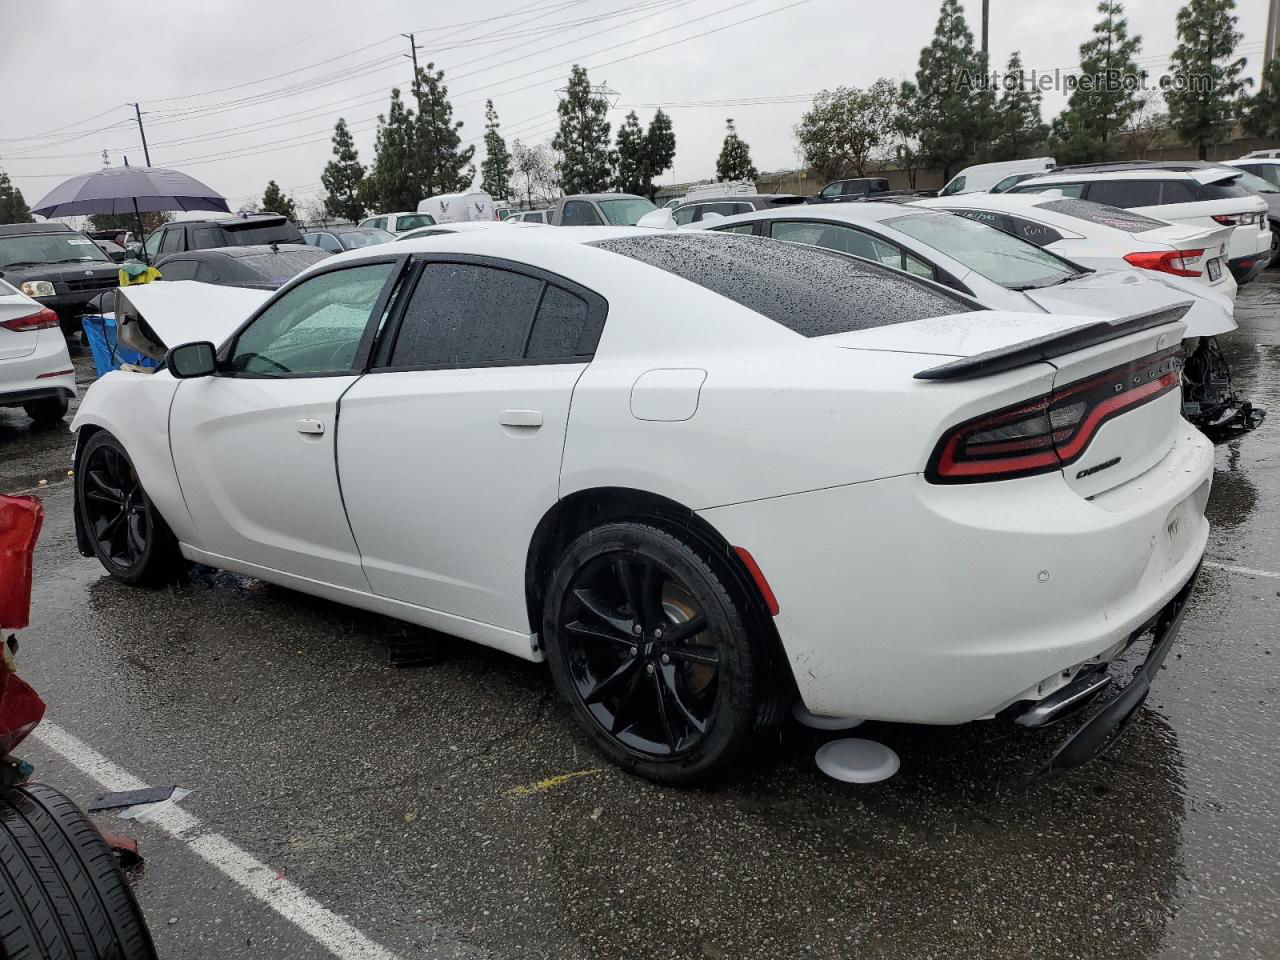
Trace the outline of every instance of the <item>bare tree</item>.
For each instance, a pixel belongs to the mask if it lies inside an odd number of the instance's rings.
[[[1170,136],[1170,122],[1168,114],[1162,110],[1162,95],[1157,90],[1148,90],[1138,94],[1137,105],[1133,113],[1123,126],[1123,133],[1128,143],[1128,156],[1133,159],[1145,159],[1148,151],[1161,145]]]
[[[529,206],[550,203],[558,194],[559,188],[554,159],[546,144],[529,146],[516,139],[512,144],[511,155],[515,192],[524,199]]]

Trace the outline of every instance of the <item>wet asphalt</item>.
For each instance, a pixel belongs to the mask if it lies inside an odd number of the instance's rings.
[[[34,490],[48,512],[37,558],[33,623],[21,636],[20,671],[49,701],[48,719],[147,782],[191,788],[184,808],[399,957],[621,958],[1274,958],[1280,955],[1280,637],[1280,579],[1227,568],[1280,573],[1280,276],[1273,272],[1240,292],[1239,331],[1223,340],[1240,390],[1277,413],[1255,432],[1218,446],[1209,558],[1178,642],[1137,721],[1114,752],[1063,780],[1028,788],[1023,777],[1056,739],[982,723],[954,729],[868,725],[862,731],[900,751],[902,772],[883,784],[858,787],[831,782],[815,769],[811,755],[827,736],[794,728],[733,783],[706,790],[665,790],[620,773],[593,753],[556,698],[544,668],[244,578],[199,569],[183,585],[155,592],[125,588],[76,552],[71,520],[70,437],[63,429],[36,433],[19,411],[0,411],[0,491]],[[156,827],[107,814],[97,817],[104,829],[136,835],[147,860],[133,884],[164,958],[312,958],[331,953]],[[38,741],[20,751],[48,781],[85,804],[101,788]],[[391,636],[434,643],[439,661],[405,670],[389,664],[385,642]]]

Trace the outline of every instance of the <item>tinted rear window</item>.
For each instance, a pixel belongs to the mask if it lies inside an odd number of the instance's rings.
[[[241,246],[277,243],[301,242],[301,232],[289,222],[277,225],[236,227],[234,224],[224,227],[229,242]]]
[[[967,302],[953,298],[891,270],[819,248],[736,234],[691,235],[665,234],[599,241],[591,245],[655,266],[738,303],[806,337],[824,336],[973,310]]]
[[[1066,198],[1035,204],[1038,208],[1132,233],[1144,232],[1165,227],[1168,223],[1118,208],[1084,200]]]
[[[1234,178],[1231,180],[1205,184],[1200,186],[1200,200],[1234,199],[1251,196],[1250,191],[1238,182],[1240,178]]]

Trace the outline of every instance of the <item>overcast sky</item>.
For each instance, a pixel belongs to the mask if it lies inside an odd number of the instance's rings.
[[[940,0],[471,0],[465,4],[419,0],[200,0],[145,4],[72,0],[0,0],[5,52],[0,59],[0,89],[6,90],[0,161],[32,205],[64,177],[100,167],[104,147],[112,165],[144,162],[130,101],[141,101],[153,165],[181,168],[228,196],[233,210],[274,179],[301,204],[320,193],[320,172],[332,153],[329,141],[336,118],[346,116],[364,163],[371,162],[375,123],[394,84],[407,90],[411,74],[403,32],[416,32],[422,60],[442,66],[464,139],[480,141],[485,97],[493,97],[508,141],[543,142],[553,134],[557,96],[574,61],[621,95],[611,117],[614,128],[633,107],[645,123],[660,104],[674,117],[677,163],[664,182],[711,177],[727,117],[734,117],[759,170],[797,166],[792,128],[814,92],[844,84],[864,87],[879,77],[913,78],[920,50],[931,39]],[[992,0],[990,40],[993,63],[1000,64],[1017,48],[1027,68],[1071,70],[1095,19],[1094,4],[1077,0]],[[1131,0],[1126,5],[1132,30],[1143,37],[1142,65],[1159,73],[1175,43],[1175,0]],[[1239,0],[1238,11],[1251,77],[1259,73],[1267,0]],[[974,36],[979,34],[980,0],[965,4]],[[1046,116],[1061,108],[1061,97],[1048,96]]]

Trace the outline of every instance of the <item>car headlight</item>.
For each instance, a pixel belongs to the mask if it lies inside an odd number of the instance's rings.
[[[28,281],[21,284],[20,290],[25,295],[31,297],[49,297],[55,295],[55,290],[53,284],[48,281]]]

